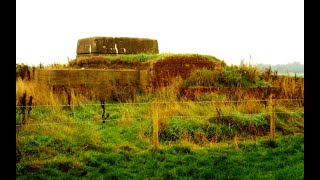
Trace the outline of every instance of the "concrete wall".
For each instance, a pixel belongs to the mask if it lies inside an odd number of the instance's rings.
[[[125,70],[114,70],[110,69],[106,70],[91,69],[65,70],[42,70],[40,69],[35,72],[36,75],[35,78],[38,82],[45,83],[51,86],[60,86],[65,85],[69,86],[86,85],[105,85],[119,82],[118,85],[127,85],[138,84],[144,91],[149,83],[148,75],[147,74],[147,70],[135,70],[131,69]]]
[[[138,84],[141,89],[148,92],[156,89],[160,87],[168,85],[174,77],[180,76],[184,79],[188,77],[193,70],[203,68],[212,69],[217,66],[220,66],[220,64],[212,61],[204,57],[192,56],[177,56],[175,57],[168,57],[152,62],[148,64],[148,68],[140,69],[142,68],[134,69],[82,69],[66,70],[38,70],[37,75],[37,80],[48,84],[52,86],[67,85],[75,86],[76,85],[96,85],[108,84],[116,82],[120,86],[125,86],[134,84]]]
[[[77,58],[83,57],[81,56],[83,55],[94,54],[98,55],[103,54],[136,54],[140,53],[153,54],[157,54],[159,53],[157,40],[154,39],[142,38],[116,37],[105,37],[95,36],[97,37],[92,37],[80,39],[78,40],[76,54],[77,52]]]

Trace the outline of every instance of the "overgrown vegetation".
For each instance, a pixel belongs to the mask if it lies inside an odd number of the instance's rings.
[[[95,88],[77,88],[65,87],[59,90],[53,90],[50,86],[18,77],[16,83],[16,171],[17,179],[51,178],[56,179],[191,179],[304,179],[304,87],[303,79],[278,75],[270,70],[261,73],[250,65],[243,63],[239,66],[224,66],[211,70],[203,68],[194,71],[185,79],[178,76],[168,85],[147,93],[142,93],[134,88],[135,84],[128,85],[126,90],[121,82],[115,82],[107,89]],[[155,115],[153,108],[153,98],[157,99],[156,105],[158,122],[159,144],[157,150],[153,150],[153,122]],[[270,138],[270,117],[274,112],[276,120],[276,138]],[[190,87],[210,88],[204,90]]]
[[[159,56],[165,56],[165,54],[161,55],[155,54],[137,54],[123,55],[119,54],[121,55],[109,55],[101,56],[103,55],[97,56],[89,57],[85,59],[78,59],[72,60],[68,62],[68,68],[111,68],[115,69],[120,68],[130,68],[134,69],[139,68],[144,68],[149,64],[145,62],[147,62],[151,60],[159,58]]]
[[[241,62],[240,66],[232,65],[224,68],[220,67],[213,70],[209,70],[205,68],[196,70],[192,72],[190,76],[185,81],[184,87],[200,86],[204,86],[206,87],[210,86],[229,87],[251,87],[264,86],[268,86],[268,83],[263,81],[259,76],[259,70],[253,66],[242,63]]]
[[[213,56],[208,55],[190,54],[177,54],[167,53],[163,53],[161,54],[132,54],[122,55],[124,54],[116,55],[102,55],[89,57],[87,58],[75,59],[68,62],[67,67],[62,67],[65,68],[75,68],[73,69],[82,68],[104,68],[117,69],[121,68],[140,69],[147,69],[152,61],[160,60],[164,58],[171,57],[175,58],[178,57],[185,57],[185,58],[197,56],[198,57],[206,58],[212,61],[218,62],[222,61]],[[62,68],[61,65],[60,68]]]

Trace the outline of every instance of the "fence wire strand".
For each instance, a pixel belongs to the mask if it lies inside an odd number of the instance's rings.
[[[126,118],[109,118],[111,119],[92,121],[94,120],[86,121],[71,121],[61,122],[43,123],[38,123],[22,125],[16,125],[16,127],[28,126],[33,125],[37,126],[40,125],[53,125],[72,124],[77,124],[88,123],[88,124],[92,123],[96,123],[106,121],[106,123],[109,121],[120,120],[129,119],[134,120],[147,119],[151,119],[154,117],[150,117],[146,116],[148,117]],[[225,114],[227,115],[208,116],[162,116],[158,117],[159,119],[170,118],[210,118],[229,117],[233,117],[240,114]],[[240,115],[252,115],[250,116],[257,115],[265,115],[273,113],[271,112],[265,112],[263,113],[258,113],[252,114],[247,113],[243,114],[243,113]],[[300,113],[304,114],[304,112],[290,111],[292,112],[273,112],[276,114],[283,114],[296,113]]]
[[[166,101],[152,102],[145,102],[125,103],[104,103],[105,106],[110,105],[145,105],[153,103],[162,104],[190,104],[188,103],[195,104],[200,104],[219,103],[234,103],[253,102],[266,102],[270,101],[269,99],[261,100],[252,99],[250,100],[225,100],[205,101],[195,101],[175,102]],[[54,105],[48,105],[50,104],[44,105],[26,106],[16,105],[16,107],[70,107],[89,106],[101,106],[100,102],[96,104],[92,103],[90,104],[74,104],[66,105],[68,104]],[[304,101],[304,99],[274,99],[271,101]]]

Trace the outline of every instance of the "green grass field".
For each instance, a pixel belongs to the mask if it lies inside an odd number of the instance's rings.
[[[44,179],[75,179],[79,178],[86,179],[304,179],[304,135],[298,135],[293,137],[239,144],[239,148],[236,149],[232,146],[210,148],[208,147],[194,150],[188,146],[174,145],[167,147],[161,147],[156,152],[146,149],[142,149],[128,145],[119,145],[118,147],[108,146],[101,148],[94,148],[83,151],[71,153],[66,152],[53,160],[37,167],[32,163],[21,163],[17,164],[17,179],[33,179],[37,178]]]
[[[116,103],[106,105],[106,110],[110,115],[106,122],[102,124],[101,117],[102,110],[98,102],[92,102],[93,106],[73,106],[71,110],[63,108],[51,109],[55,107],[34,107],[28,119],[29,125],[19,126],[21,118],[19,109],[16,114],[17,126],[17,137],[18,141],[16,171],[17,179],[79,179],[216,179],[304,179],[304,144],[303,125],[301,121],[304,117],[303,113],[295,113],[279,114],[277,124],[277,139],[268,138],[268,132],[262,132],[269,127],[268,116],[262,115],[266,112],[261,112],[256,115],[246,115],[239,112],[228,118],[220,119],[221,124],[209,117],[215,117],[215,113],[210,112],[211,104],[203,105],[196,103],[185,104],[175,103],[169,106],[159,108],[159,142],[157,150],[154,150],[153,139],[153,116],[151,103],[124,104]],[[261,136],[257,136],[248,127],[261,131]],[[288,118],[293,122],[288,124]],[[166,115],[171,117],[160,118]]]
[[[217,66],[213,70],[197,69],[184,79],[180,77],[173,78],[168,86],[160,86],[152,92],[129,91],[122,87],[119,82],[107,88],[111,89],[112,93],[106,95],[101,89],[74,89],[65,87],[58,91],[44,83],[40,83],[29,78],[25,68],[16,68],[16,179],[255,179],[288,179],[292,180],[304,179],[304,82],[302,78],[275,75],[270,69],[260,74],[253,66],[242,64],[238,66]],[[172,55],[165,54],[161,55],[146,55],[124,56],[120,64],[130,61],[139,61],[144,62]],[[91,63],[109,63],[114,60],[106,59],[83,60],[82,64]],[[200,91],[204,87],[208,89],[213,87],[216,91]],[[68,65],[80,66],[77,62],[72,62]],[[198,55],[184,55],[177,56],[192,56],[197,60]]]

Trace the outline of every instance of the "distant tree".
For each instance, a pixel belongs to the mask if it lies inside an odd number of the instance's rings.
[[[281,64],[274,65],[268,64],[258,64],[254,65],[260,70],[258,71],[262,72],[266,69],[270,67],[271,67],[271,70],[275,72],[276,71],[281,74],[294,73],[304,73],[304,65],[299,62],[291,62],[293,63]]]

